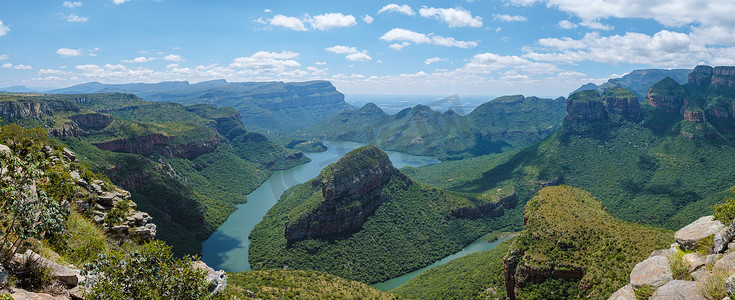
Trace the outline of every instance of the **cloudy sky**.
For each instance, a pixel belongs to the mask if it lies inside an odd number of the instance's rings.
[[[229,81],[302,81],[316,79],[330,80],[345,94],[499,95],[521,93],[526,95],[563,96],[583,83],[603,81],[640,68],[691,68],[698,64],[735,66],[735,2],[707,0],[474,0],[452,1],[273,1],[101,0],[60,1],[54,0],[0,0],[0,86],[61,87],[92,81],[107,83],[152,82],[179,80],[194,82],[225,78]]]

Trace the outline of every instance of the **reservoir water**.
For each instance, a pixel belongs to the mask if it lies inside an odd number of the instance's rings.
[[[350,142],[324,142],[328,149],[326,152],[305,154],[311,158],[311,162],[286,170],[274,172],[264,183],[251,193],[247,195],[248,203],[238,205],[238,209],[203,243],[202,260],[208,265],[216,269],[221,269],[231,272],[240,272],[250,270],[250,266],[248,261],[249,235],[254,226],[259,223],[270,208],[275,205],[283,192],[294,185],[302,183],[317,176],[324,167],[336,161],[350,151],[365,144]],[[406,166],[414,167],[438,163],[439,161],[431,157],[416,156],[392,151],[386,151],[395,167],[399,169]]]

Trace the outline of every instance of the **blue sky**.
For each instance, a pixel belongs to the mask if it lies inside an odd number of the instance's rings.
[[[140,0],[84,0],[76,1],[0,0],[0,86],[62,87],[92,81],[107,83],[152,82],[179,80],[194,82],[223,78],[229,81],[301,81],[317,79],[331,80],[343,94],[501,95],[517,93],[542,96],[563,96],[583,83],[604,81],[639,68],[691,68],[698,64],[735,65],[735,4],[727,1],[677,0],[492,0],[456,1],[230,1]]]

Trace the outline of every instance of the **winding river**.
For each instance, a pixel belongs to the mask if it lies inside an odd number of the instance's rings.
[[[323,143],[329,148],[326,152],[305,154],[311,158],[311,162],[286,170],[274,172],[264,183],[251,193],[247,195],[248,203],[238,205],[238,209],[203,243],[202,260],[208,265],[216,269],[221,269],[231,272],[241,272],[251,270],[248,260],[249,234],[256,224],[260,222],[270,208],[275,205],[283,192],[294,185],[302,183],[317,176],[324,167],[336,161],[350,151],[364,145],[360,143],[350,142],[327,141]],[[425,270],[445,263],[453,259],[475,252],[492,249],[503,240],[492,243],[487,243],[487,238],[483,237],[470,244],[461,251],[451,255],[426,267],[373,286],[382,290],[390,290],[414,277]],[[399,169],[408,166],[416,167],[440,162],[433,157],[417,156],[391,151],[386,151],[393,165]]]

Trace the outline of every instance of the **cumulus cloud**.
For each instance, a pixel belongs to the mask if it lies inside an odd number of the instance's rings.
[[[573,29],[578,27],[578,25],[568,20],[562,20],[557,23],[557,25],[558,27],[564,29]]]
[[[399,13],[410,16],[416,15],[413,9],[409,6],[404,4],[405,5],[400,5],[393,3],[390,4],[386,5],[380,9],[378,10],[377,14],[386,13],[384,12],[393,13],[391,12]]]
[[[166,55],[163,59],[167,61],[177,62],[181,62],[185,61],[183,57],[183,56],[175,54],[168,54],[170,55]]]
[[[122,4],[131,0],[112,0],[113,3],[117,5]]]
[[[121,61],[124,63],[146,63],[155,60],[155,58],[153,57],[145,57],[141,56],[133,59],[125,60]]]
[[[470,11],[461,7],[453,8],[444,8],[424,7],[419,10],[420,15],[425,18],[434,18],[448,24],[450,28],[457,27],[482,27],[482,18],[478,16],[473,17]]]
[[[369,15],[365,15],[362,19],[365,23],[370,24],[374,21],[374,18]]]
[[[30,66],[25,65],[21,64],[13,66],[14,69],[27,70],[29,70],[33,68]]]
[[[586,34],[582,39],[563,38],[546,38],[537,40],[538,49],[526,47],[524,57],[540,61],[572,63],[583,61],[589,61],[612,64],[624,63],[671,67],[689,67],[702,62],[714,63],[717,58],[726,57],[735,50],[731,48],[713,46],[709,47],[704,41],[700,41],[695,37],[696,33],[688,34],[663,30],[651,35],[629,32],[624,35],[617,35],[603,36],[596,32]]]
[[[348,27],[353,26],[357,24],[356,19],[353,15],[345,15],[341,13],[328,13],[326,14],[318,15],[313,17],[310,21],[312,27],[319,30],[328,30],[336,28]]]
[[[505,22],[523,22],[527,21],[527,18],[523,16],[516,15],[498,14],[493,14],[493,17],[497,20]]]
[[[424,63],[426,64],[424,65],[429,65],[435,63],[437,63],[443,61],[447,61],[447,59],[445,58],[436,57],[432,57],[432,58],[425,59]]]
[[[87,17],[81,17],[76,14],[77,13],[73,13],[65,17],[66,21],[71,22],[85,22],[89,20],[89,18]]]
[[[81,56],[82,54],[81,50],[80,49],[60,48],[58,49],[57,49],[56,53],[62,57],[68,57]]]
[[[12,68],[13,65],[10,63],[6,63],[1,66],[0,67],[5,68]]]
[[[9,58],[10,56],[7,54],[4,54],[0,55],[0,61],[3,60],[5,60]]]
[[[74,8],[82,6],[82,2],[79,1],[75,2],[68,1],[64,1],[62,5],[64,6],[62,7],[73,8]]]
[[[229,67],[239,69],[248,69],[256,71],[261,71],[271,73],[278,72],[282,72],[290,68],[297,68],[301,66],[295,59],[301,54],[289,51],[275,52],[260,51],[248,57],[240,57],[233,60]]]
[[[270,25],[284,27],[292,30],[301,31],[305,31],[307,30],[304,24],[301,19],[294,17],[290,17],[280,14],[275,16],[271,19],[269,23]]]
[[[584,21],[580,23],[580,25],[593,29],[600,30],[604,30],[606,31],[614,29],[614,27],[609,25],[604,24],[597,21]]]
[[[367,54],[367,51],[361,51],[354,47],[351,47],[340,45],[329,47],[324,50],[337,54],[347,54],[345,58],[351,61],[369,61],[373,59]]]
[[[432,44],[450,47],[467,48],[472,48],[478,46],[477,42],[471,41],[465,41],[457,40],[451,37],[446,37],[435,35],[432,33],[428,34],[418,33],[413,31],[400,28],[394,28],[383,35],[379,39],[389,42],[401,42],[392,44],[388,47],[397,50],[412,44]]]
[[[1,21],[3,20],[0,20],[0,36],[6,35],[10,30],[10,28]]]

